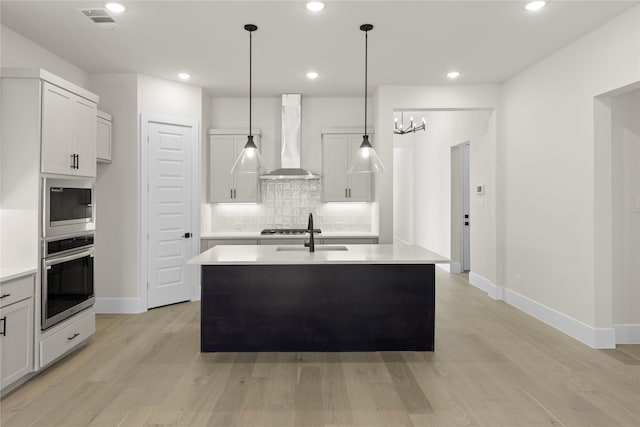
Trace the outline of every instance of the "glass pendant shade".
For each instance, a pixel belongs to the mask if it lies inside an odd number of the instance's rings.
[[[231,173],[251,173],[262,174],[268,172],[265,165],[260,152],[253,139],[252,130],[252,43],[252,33],[258,29],[257,25],[249,24],[245,24],[244,29],[249,32],[249,120],[249,133],[247,141],[231,169]]]
[[[379,173],[384,171],[385,169],[383,164],[369,140],[369,135],[363,135],[363,141],[358,149],[352,157],[352,164],[348,171],[350,173]]]
[[[364,131],[363,140],[359,148],[352,156],[351,165],[347,172],[350,173],[379,173],[385,171],[384,166],[375,150],[372,146],[369,140],[369,136],[367,133],[367,108],[368,58],[368,31],[373,30],[373,25],[369,24],[362,24],[359,29],[365,33],[365,53],[364,104]]]
[[[253,140],[253,135],[249,135],[247,142],[234,164],[231,170],[231,173],[257,173],[261,174],[266,172],[267,169],[262,158],[261,154]]]

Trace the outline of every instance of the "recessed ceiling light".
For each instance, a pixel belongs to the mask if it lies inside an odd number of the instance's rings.
[[[316,72],[312,71],[310,72],[309,72],[305,75],[310,79],[315,79],[320,75]]]
[[[122,5],[123,4],[111,2],[113,3],[107,3],[105,6],[110,12],[115,13],[121,13],[125,11],[127,9]]]
[[[318,12],[321,11],[324,7],[324,3],[316,1],[312,1],[314,2],[309,2],[306,4],[306,8],[310,11],[314,12]]]
[[[452,71],[446,74],[449,79],[455,79],[459,77],[460,75],[461,74],[457,71]]]
[[[187,80],[190,79],[191,75],[187,73],[181,72],[183,73],[178,73],[178,77],[183,80]]]
[[[541,9],[546,6],[546,1],[542,0],[538,0],[534,1],[531,1],[526,4],[525,9],[529,11],[537,11]]]

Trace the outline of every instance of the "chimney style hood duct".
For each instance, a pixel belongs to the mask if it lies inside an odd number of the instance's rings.
[[[320,179],[320,176],[313,173],[300,167],[301,125],[301,94],[282,94],[282,105],[281,118],[282,122],[281,159],[281,168],[260,176],[260,179]]]

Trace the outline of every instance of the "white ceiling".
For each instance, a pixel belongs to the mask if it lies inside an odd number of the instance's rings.
[[[243,24],[252,23],[259,27],[253,38],[253,78],[254,96],[274,96],[281,93],[298,92],[308,96],[360,96],[364,89],[364,33],[358,29],[362,23],[371,23],[376,27],[369,34],[369,90],[380,84],[399,85],[500,83],[633,6],[640,1],[597,1],[551,0],[546,8],[536,13],[525,12],[521,0],[497,1],[325,1],[326,8],[318,14],[307,12],[304,1],[121,1],[129,10],[113,17],[119,22],[116,30],[101,30],[76,9],[104,7],[101,1],[18,1],[2,0],[1,4],[1,23],[88,72],[134,72],[174,80],[180,70],[193,74],[190,83],[204,87],[215,96],[246,96],[248,91],[249,40]],[[448,81],[444,74],[454,67],[463,73],[455,83]],[[304,76],[311,68],[321,74],[317,80],[311,82]]]

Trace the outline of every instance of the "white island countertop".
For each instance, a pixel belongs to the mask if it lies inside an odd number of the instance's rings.
[[[316,251],[312,253],[301,245],[246,245],[242,246],[232,245],[218,245],[189,260],[189,264],[204,265],[292,265],[335,264],[423,264],[450,263],[449,259],[418,246],[397,243],[393,244],[365,244],[343,245],[315,245]],[[340,249],[344,250],[322,250],[325,249]]]

